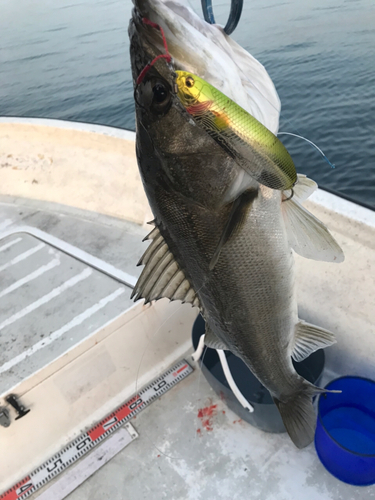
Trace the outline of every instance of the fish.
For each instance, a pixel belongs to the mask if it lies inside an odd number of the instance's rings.
[[[248,175],[228,151],[191,117],[178,96],[177,73],[182,68],[191,38],[182,37],[178,47],[175,31],[173,59],[154,59],[166,52],[164,41],[169,42],[168,33],[173,31],[172,19],[175,11],[187,13],[177,2],[135,0],[129,27],[130,49],[136,116],[136,156],[144,188],[154,217],[153,228],[146,238],[150,243],[138,264],[144,267],[132,294],[134,300],[143,299],[147,302],[164,298],[181,301],[198,307],[206,322],[205,344],[209,347],[231,351],[242,359],[251,371],[269,391],[280,413],[289,436],[298,448],[303,448],[313,441],[316,419],[311,397],[325,390],[315,386],[296,373],[291,360],[301,361],[316,350],[334,344],[336,340],[332,332],[299,319],[295,283],[294,252],[308,258],[330,262],[341,262],[344,258],[342,250],[323,223],[301,205],[317,188],[316,183],[303,175],[298,175],[298,181],[291,190],[272,189]],[[206,80],[208,72],[201,67],[193,73]],[[194,27],[194,16],[190,11],[185,27]],[[214,33],[227,41],[228,37],[218,29]],[[154,9],[155,4],[164,6],[167,12]],[[197,56],[203,65],[204,57],[200,51]],[[256,72],[251,74],[251,81],[257,81]],[[147,18],[155,25],[144,23]],[[261,111],[256,119],[263,120]],[[257,83],[265,80],[264,74]]]

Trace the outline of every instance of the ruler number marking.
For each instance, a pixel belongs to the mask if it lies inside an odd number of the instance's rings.
[[[108,421],[103,424],[102,425],[103,429],[106,430],[111,427],[116,423],[118,422],[118,418],[115,416]]]
[[[157,385],[153,387],[154,391],[157,391],[164,387],[164,386],[168,384],[167,383],[165,379],[162,379]]]
[[[138,398],[136,401],[129,405],[129,409],[132,410],[133,410],[142,403],[145,402],[141,399],[143,398]]]
[[[18,496],[24,493],[30,488],[34,486],[32,482],[31,481],[23,485],[18,489],[17,488],[16,493]]]
[[[78,451],[85,447],[85,446],[93,441],[91,439],[88,435],[86,438],[75,446],[76,450]]]
[[[49,473],[51,473],[56,470],[59,466],[59,465],[63,465],[63,462],[61,458],[59,458],[53,462],[53,467],[51,468],[47,466],[46,469]]]

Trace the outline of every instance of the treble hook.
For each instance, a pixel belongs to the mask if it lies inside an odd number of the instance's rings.
[[[243,0],[231,0],[231,8],[228,20],[224,28],[225,34],[230,35],[234,31],[237,26],[241,16],[243,5]],[[215,20],[213,12],[212,0],[201,0],[202,8],[205,21],[211,24],[215,24]]]

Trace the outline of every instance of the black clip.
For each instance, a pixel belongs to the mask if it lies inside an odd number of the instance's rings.
[[[241,16],[243,5],[243,0],[231,0],[231,8],[228,20],[225,26],[224,30],[227,35],[230,35],[236,28]],[[213,12],[212,4],[212,0],[201,0],[202,8],[204,16],[205,21],[211,24],[215,24],[215,20]]]
[[[26,409],[23,405],[18,402],[16,396],[14,395],[10,395],[5,398],[5,400],[14,408],[18,415],[15,419],[16,420],[20,419],[28,413],[30,412],[30,409]]]

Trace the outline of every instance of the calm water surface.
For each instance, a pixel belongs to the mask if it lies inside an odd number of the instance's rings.
[[[323,187],[334,190],[375,208],[375,12],[373,0],[290,0],[245,0],[244,13],[233,37],[265,65],[275,84],[282,102],[281,130],[302,134],[318,144],[337,167],[333,170],[308,144],[295,138],[281,137],[293,156],[298,171],[310,175]],[[134,113],[127,30],[132,5],[130,0],[2,0],[0,10],[0,115],[42,117],[83,121],[134,129]],[[213,2],[218,22],[225,24],[229,0]],[[200,0],[190,0],[190,4],[200,15]]]

